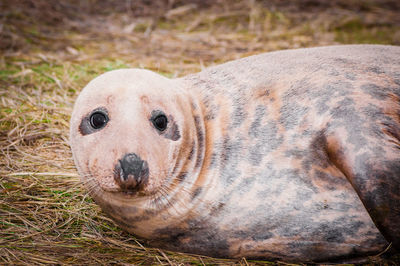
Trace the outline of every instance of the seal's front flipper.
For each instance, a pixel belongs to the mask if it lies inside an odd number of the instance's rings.
[[[381,117],[383,121],[377,121],[361,123],[351,128],[350,123],[335,127],[335,132],[331,135],[327,135],[327,153],[332,163],[344,173],[358,195],[375,224],[387,241],[392,243],[393,247],[400,251],[400,123],[380,112]]]
[[[391,242],[395,249],[400,250],[400,158],[391,160],[386,160],[382,158],[370,158],[360,155],[356,163],[353,175],[347,177],[355,189],[374,222],[386,239]]]

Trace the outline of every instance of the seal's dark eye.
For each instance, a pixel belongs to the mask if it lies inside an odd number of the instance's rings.
[[[155,128],[160,131],[164,131],[167,127],[168,122],[167,117],[163,114],[158,114],[154,119],[153,117],[152,122]]]
[[[100,111],[93,113],[90,117],[90,125],[95,129],[99,129],[103,127],[107,124],[108,120],[108,119],[107,115],[102,112],[98,112]]]

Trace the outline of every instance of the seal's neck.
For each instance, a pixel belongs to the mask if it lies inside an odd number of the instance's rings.
[[[180,80],[184,82],[182,86],[182,92],[176,101],[181,101],[182,111],[185,115],[185,123],[182,132],[182,141],[177,158],[169,176],[168,186],[169,190],[166,200],[169,204],[167,208],[176,210],[176,215],[184,219],[192,214],[207,213],[212,206],[214,190],[218,189],[218,167],[215,167],[215,157],[220,155],[213,150],[216,141],[222,138],[223,133],[221,130],[222,116],[218,117],[211,116],[215,110],[209,109],[216,107],[207,105],[207,98],[211,97],[207,92],[191,89],[191,82]]]
[[[204,170],[206,149],[206,127],[204,117],[204,112],[197,96],[192,95],[187,91],[183,91],[175,102],[182,107],[182,113],[186,115],[183,124],[182,137],[181,143],[175,154],[175,158],[170,169],[167,180],[163,188],[169,192],[164,193],[154,200],[160,200],[159,209],[162,206],[171,209],[171,204],[179,217],[183,217],[193,209],[197,203],[197,199],[200,193],[207,188],[204,187],[204,181],[201,177]]]

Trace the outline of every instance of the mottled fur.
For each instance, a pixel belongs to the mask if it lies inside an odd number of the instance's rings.
[[[173,250],[223,257],[238,257],[280,259],[295,261],[324,261],[363,256],[380,252],[391,242],[400,249],[400,107],[400,47],[389,46],[352,45],[280,51],[245,58],[207,69],[199,73],[171,80],[144,70],[119,70],[104,74],[90,83],[77,101],[71,121],[71,143],[76,165],[100,206],[126,230],[149,240],[151,244]],[[112,178],[113,164],[127,152],[136,152],[149,163],[150,175],[148,187],[137,196],[122,195]],[[109,124],[98,132],[84,136],[79,132],[79,124],[94,108],[106,108],[110,116]],[[179,132],[180,139],[166,138],[154,131],[147,120],[152,110],[163,110],[175,122],[173,132]]]

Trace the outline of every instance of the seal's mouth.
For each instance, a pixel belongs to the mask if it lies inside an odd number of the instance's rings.
[[[101,194],[101,195],[105,194],[117,196],[118,194],[118,197],[135,198],[147,195],[143,189],[138,189],[140,188],[136,185],[135,189],[123,189],[119,186],[107,187],[102,186],[96,179],[97,178],[91,177],[92,181],[90,182],[86,182],[84,183],[88,183],[87,186],[92,194]],[[95,186],[89,184],[93,183],[94,181],[96,184]],[[94,188],[92,187],[96,187],[96,189],[91,189],[89,188]],[[145,185],[141,184],[139,186],[143,186]],[[115,176],[114,176],[110,178],[115,178]]]

